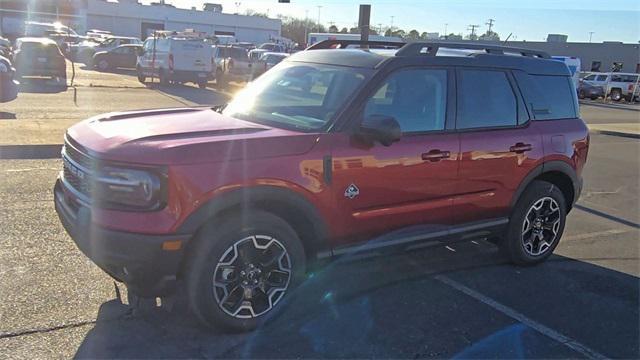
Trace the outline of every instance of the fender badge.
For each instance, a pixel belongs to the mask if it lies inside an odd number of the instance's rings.
[[[358,187],[354,184],[352,182],[347,188],[344,193],[344,196],[350,199],[354,199],[355,197],[359,195],[359,191]]]

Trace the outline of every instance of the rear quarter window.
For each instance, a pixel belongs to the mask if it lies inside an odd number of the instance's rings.
[[[564,76],[531,75],[521,72],[515,72],[515,76],[526,102],[533,119],[538,120],[548,120],[572,118],[577,117],[577,108],[575,91],[570,77]]]

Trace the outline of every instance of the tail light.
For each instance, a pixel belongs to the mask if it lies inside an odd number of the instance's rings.
[[[169,54],[168,63],[169,69],[172,70],[174,69],[174,59],[173,54]]]

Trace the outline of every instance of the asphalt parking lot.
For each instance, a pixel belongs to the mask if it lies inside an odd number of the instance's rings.
[[[0,198],[4,205],[0,210],[0,352],[3,358],[49,358],[53,357],[116,358],[259,358],[451,358],[638,358],[640,331],[640,206],[638,195],[640,188],[639,139],[594,133],[585,175],[585,189],[579,203],[570,214],[564,236],[552,259],[541,265],[525,268],[505,264],[494,246],[481,240],[459,244],[434,246],[409,253],[383,254],[373,257],[344,257],[316,270],[262,329],[249,334],[226,334],[202,329],[178,302],[173,311],[147,308],[135,311],[118,301],[112,280],[78,251],[59,223],[53,207],[52,186],[61,164],[57,159],[0,160]],[[126,109],[194,105],[211,105],[224,102],[229,94],[212,87],[203,91],[191,85],[172,88],[146,87],[132,80],[133,74],[104,74],[80,69],[77,86],[58,92],[21,92],[19,99],[0,107],[0,144],[59,144],[65,128],[74,122],[99,113]],[[640,123],[640,112],[630,109],[584,105],[581,113],[589,124]]]

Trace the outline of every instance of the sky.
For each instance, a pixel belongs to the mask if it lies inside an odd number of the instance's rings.
[[[363,3],[372,5],[371,23],[373,27],[387,27],[392,25],[407,31],[414,29],[423,32],[456,33],[469,34],[468,25],[480,25],[478,33],[486,32],[488,19],[495,19],[493,28],[503,39],[512,34],[510,40],[544,41],[548,33],[566,34],[571,42],[588,42],[592,31],[592,42],[613,41],[622,41],[628,43],[638,43],[640,39],[640,0],[500,0],[354,0],[290,0],[290,4],[281,4],[274,0],[166,0],[166,2],[182,8],[194,7],[201,9],[204,2],[219,3],[223,5],[223,12],[235,13],[237,8],[241,14],[250,9],[266,13],[273,17],[279,14],[303,18],[307,16],[317,22],[319,12],[320,22],[326,25],[333,23],[340,28],[345,27],[353,27],[358,20],[358,5]],[[143,4],[153,0],[142,0]]]

